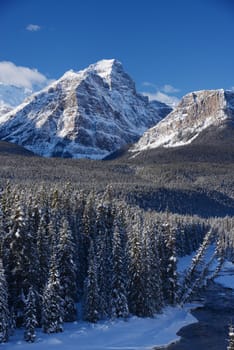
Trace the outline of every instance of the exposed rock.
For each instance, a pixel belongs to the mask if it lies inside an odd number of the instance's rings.
[[[146,131],[131,151],[139,151],[161,147],[172,147],[183,146],[195,142],[204,141],[205,134],[207,136],[206,143],[215,143],[215,139],[219,134],[219,140],[223,139],[225,142],[225,135],[229,135],[229,139],[233,139],[234,134],[233,130],[234,116],[234,92],[221,90],[208,90],[190,93],[183,98],[175,110],[173,111],[164,119],[154,127]],[[212,137],[212,141],[208,139]]]
[[[127,144],[137,141],[144,131],[155,124],[171,111],[170,107],[161,103],[149,102],[147,98],[137,93],[134,82],[124,71],[121,63],[115,60],[103,60],[79,72],[69,71],[60,79],[53,83],[49,87],[34,95],[16,109],[0,118],[0,138],[19,144],[39,155],[48,156],[58,156],[79,158],[83,157],[100,159]]]

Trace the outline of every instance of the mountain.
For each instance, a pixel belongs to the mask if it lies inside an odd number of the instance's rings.
[[[154,127],[146,131],[140,139],[130,151],[142,151],[159,148],[159,147],[170,148],[181,146],[194,145],[215,145],[234,145],[234,92],[221,90],[207,90],[190,93],[183,98],[175,110]]]
[[[48,157],[55,156],[79,158],[85,157],[95,159],[101,159],[127,144],[137,141],[144,131],[158,122],[170,112],[171,108],[160,102],[149,102],[148,98],[137,93],[134,82],[124,70],[120,62],[113,60],[102,60],[79,72],[68,71],[58,80],[54,82],[46,88],[30,97],[21,105],[9,113],[0,118],[0,138],[21,145],[37,154]]]
[[[27,150],[23,147],[9,142],[4,141],[0,141],[0,155],[3,156],[9,156],[18,155],[26,157],[30,156],[31,157],[35,156],[33,153]]]

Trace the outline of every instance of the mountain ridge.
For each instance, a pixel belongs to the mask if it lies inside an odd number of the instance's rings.
[[[78,158],[83,157],[100,159],[129,143],[137,141],[144,131],[155,124],[171,111],[170,107],[159,102],[149,102],[148,98],[138,93],[135,88],[135,83],[125,71],[119,61],[113,60],[102,60],[79,72],[67,71],[62,77],[31,97],[11,112],[0,117],[0,138],[20,145],[42,156],[57,156]]]
[[[234,92],[228,90],[220,89],[218,90],[203,90],[190,93],[184,96],[178,106],[170,114],[154,127],[147,130],[136,144],[131,150],[134,152],[152,149],[160,147],[169,148],[188,145],[195,142],[199,142],[202,134],[207,132],[210,128],[214,128],[213,134],[217,133],[231,126],[234,121]],[[209,139],[202,141],[209,144]],[[231,135],[234,135],[231,128]],[[231,141],[233,137],[230,138]]]

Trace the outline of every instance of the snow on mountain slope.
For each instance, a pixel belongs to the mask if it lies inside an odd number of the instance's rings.
[[[161,147],[175,147],[189,144],[196,140],[201,133],[210,127],[223,128],[225,124],[234,122],[234,92],[221,90],[207,90],[190,93],[183,98],[175,110],[154,127],[146,131],[131,151],[141,151]]]
[[[155,124],[172,110],[165,104],[154,102],[149,102],[147,98],[137,93],[134,82],[124,71],[121,63],[116,60],[102,60],[79,72],[68,71],[57,81],[53,82],[50,86],[35,94],[11,112],[0,118],[0,138],[9,141],[19,144],[39,155],[46,156],[56,156],[80,158],[84,157],[100,159],[128,143],[133,143],[142,135],[144,131]]]

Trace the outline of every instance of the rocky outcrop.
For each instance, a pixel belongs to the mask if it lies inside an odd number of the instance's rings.
[[[101,159],[127,144],[137,141],[144,131],[155,124],[171,111],[170,107],[161,103],[149,102],[147,98],[137,93],[134,82],[124,70],[120,62],[113,60],[102,60],[79,72],[69,71],[60,79],[52,83],[49,87],[34,95],[16,109],[0,118],[0,138],[21,145],[37,154],[44,156],[56,156],[80,158],[84,157],[96,159]]]
[[[200,139],[200,137],[209,131],[210,136],[217,132],[220,134],[220,130],[234,123],[234,92],[222,90],[206,90],[191,93],[185,96],[174,111],[173,111],[164,119],[154,127],[146,131],[137,143],[131,150],[136,151],[151,149],[159,147],[173,147],[182,146],[196,142]],[[233,130],[231,132],[233,136]]]

